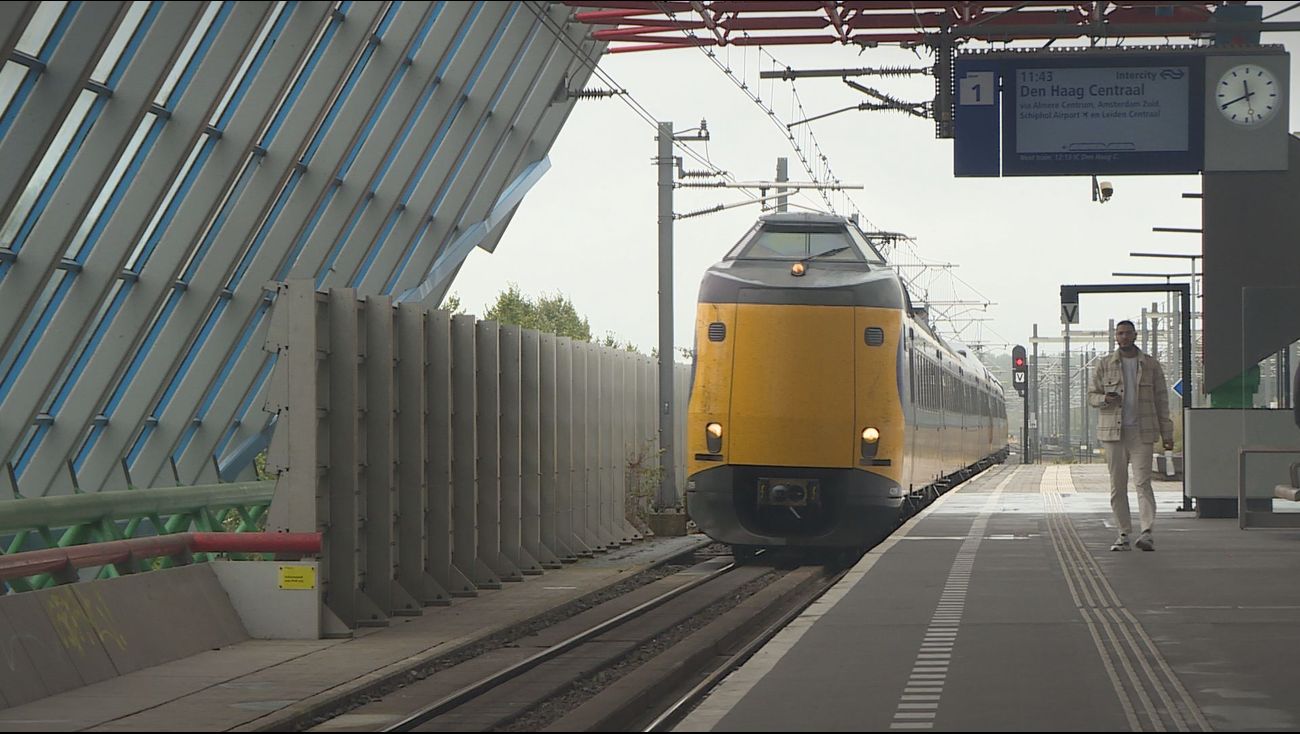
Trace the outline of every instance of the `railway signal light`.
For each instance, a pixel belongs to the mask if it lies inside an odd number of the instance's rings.
[[[1027,394],[1027,385],[1028,367],[1025,347],[1020,345],[1013,346],[1012,357],[1012,378],[1013,384],[1018,394],[1023,397]]]

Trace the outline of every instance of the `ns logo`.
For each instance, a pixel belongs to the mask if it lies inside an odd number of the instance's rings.
[[[1161,70],[1159,73],[1160,78],[1163,79],[1174,80],[1183,78],[1186,73],[1186,69],[1176,68],[1167,68]]]

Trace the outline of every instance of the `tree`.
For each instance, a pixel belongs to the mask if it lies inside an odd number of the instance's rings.
[[[548,297],[543,294],[537,301],[538,325],[534,327],[542,331],[552,332],[560,336],[566,336],[587,341],[593,340],[587,318],[579,316],[570,300],[558,292],[554,296]]]
[[[524,295],[516,283],[510,283],[507,289],[499,294],[496,303],[488,309],[483,318],[506,324],[516,324],[520,326],[584,341],[591,341],[592,337],[588,319],[579,316],[571,301],[558,292],[553,296],[543,295],[535,301]]]
[[[456,293],[452,293],[446,296],[440,308],[456,315],[460,315],[465,313],[461,303],[460,297]]]
[[[624,343],[619,341],[613,332],[607,331],[605,337],[598,343],[604,347],[623,350],[628,352],[639,353],[639,350],[630,340]]]

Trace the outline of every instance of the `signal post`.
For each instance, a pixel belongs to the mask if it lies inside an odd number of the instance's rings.
[[[1022,428],[1022,464],[1029,464],[1029,403],[1027,395],[1028,377],[1028,367],[1025,346],[1017,345],[1012,348],[1012,380],[1017,393],[1021,396],[1023,417]]]

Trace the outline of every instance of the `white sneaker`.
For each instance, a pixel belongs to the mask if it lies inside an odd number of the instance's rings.
[[[1143,531],[1139,536],[1135,543],[1135,546],[1142,551],[1154,551],[1154,545],[1150,532]]]
[[[1112,551],[1130,551],[1131,549],[1127,534],[1121,533],[1112,545],[1110,549]]]

